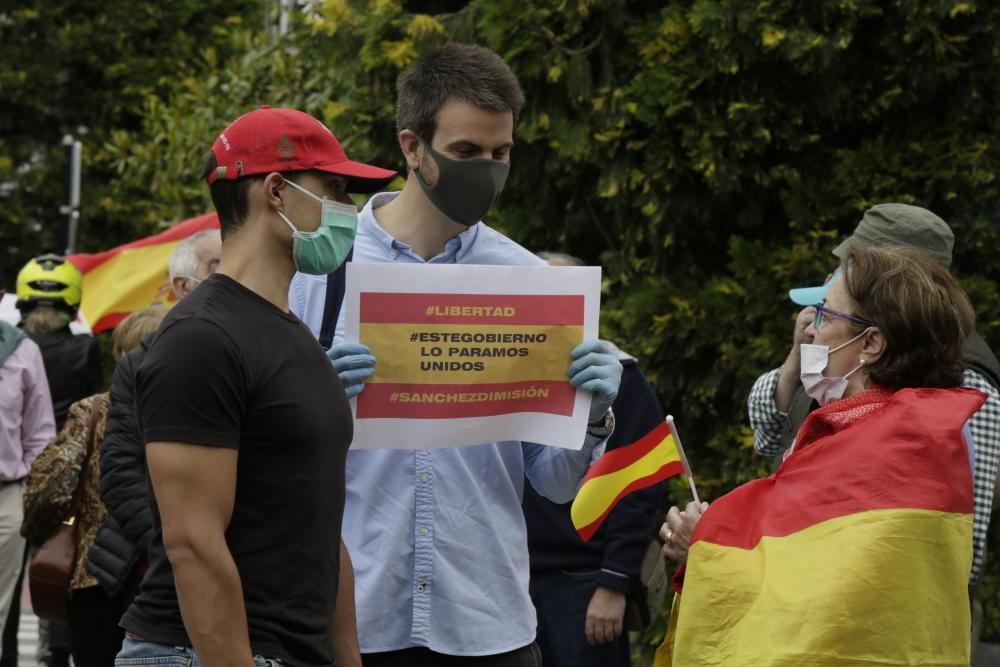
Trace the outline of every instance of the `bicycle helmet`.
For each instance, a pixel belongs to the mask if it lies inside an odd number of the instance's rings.
[[[23,312],[28,312],[38,305],[45,304],[67,311],[75,316],[81,302],[83,277],[77,268],[64,258],[53,254],[47,254],[32,259],[20,270],[16,281],[17,307]]]

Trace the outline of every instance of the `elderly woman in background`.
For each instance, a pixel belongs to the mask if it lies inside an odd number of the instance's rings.
[[[968,299],[949,272],[912,249],[858,249],[846,258],[842,275],[829,289],[825,304],[816,307],[812,344],[802,345],[802,382],[807,391],[821,406],[805,421],[781,467],[770,477],[745,484],[708,506],[691,503],[683,512],[673,507],[661,532],[666,555],[684,564],[675,579],[676,596],[668,633],[655,665],[965,665],[969,664],[969,607],[966,587],[972,559],[972,487],[970,443],[962,427],[986,398],[978,391],[958,388],[963,380],[962,347],[975,319]]]
[[[24,500],[24,519],[21,531],[30,541],[43,542],[61,521],[66,520],[73,496],[80,484],[84,484],[75,518],[78,534],[77,556],[72,574],[68,612],[71,650],[74,665],[90,667],[111,667],[125,635],[118,623],[125,609],[121,600],[107,595],[85,568],[86,555],[106,514],[100,491],[100,444],[103,440],[108,406],[107,393],[101,393],[79,400],[70,406],[65,424],[56,437],[35,460],[29,473]],[[139,343],[143,337],[155,332],[168,310],[164,305],[154,305],[130,315],[116,327],[112,340],[113,352],[118,359]]]

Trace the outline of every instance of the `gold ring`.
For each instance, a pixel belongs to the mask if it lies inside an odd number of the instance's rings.
[[[671,528],[670,530],[669,527],[667,531],[666,541],[667,543],[671,543],[672,545],[672,538],[674,533]]]

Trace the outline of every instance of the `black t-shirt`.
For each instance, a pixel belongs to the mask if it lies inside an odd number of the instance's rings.
[[[340,530],[343,510],[345,457],[352,437],[351,413],[343,388],[321,347],[302,322],[225,275],[212,276],[168,314],[137,374],[136,398],[145,442],[170,441],[239,449],[235,503],[226,538],[241,579],[253,652],[294,665],[325,666],[333,664],[331,627],[337,592]],[[150,492],[154,534],[150,547],[150,565],[137,598],[121,621],[124,628],[148,640],[173,645],[191,646],[180,615],[172,571],[164,551],[158,508]]]

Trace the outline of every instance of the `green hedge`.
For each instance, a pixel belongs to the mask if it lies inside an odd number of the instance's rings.
[[[668,411],[677,417],[704,495],[710,499],[769,470],[769,463],[754,455],[744,405],[749,388],[759,373],[778,365],[787,352],[795,310],[785,295],[789,287],[814,283],[834,265],[830,251],[874,202],[899,201],[927,206],[952,223],[957,239],[955,268],[975,301],[981,334],[1000,346],[997,198],[1000,4],[935,0],[679,1],[572,0],[425,2],[324,0],[279,43],[257,30],[229,29],[214,47],[190,54],[166,88],[143,96],[141,130],[111,131],[93,159],[115,174],[95,217],[111,225],[143,231],[208,209],[207,191],[196,175],[214,135],[238,114],[263,103],[297,106],[327,121],[354,157],[402,168],[393,128],[394,79],[406,64],[443,40],[478,41],[501,53],[522,79],[528,102],[518,133],[509,185],[489,222],[531,249],[562,249],[604,266],[603,333],[639,357]],[[1000,566],[991,558],[988,638],[1000,641]],[[659,628],[643,636],[636,649],[639,664],[645,664]],[[687,492],[678,484],[673,498],[684,502]]]
[[[669,411],[677,416],[704,494],[709,498],[769,471],[769,463],[754,455],[744,407],[748,389],[759,373],[777,365],[787,352],[795,310],[784,294],[790,286],[813,283],[835,263],[829,252],[874,202],[899,201],[926,205],[950,221],[957,234],[956,268],[976,302],[981,333],[998,343],[996,202],[998,54],[999,6],[946,2],[670,2],[473,1],[448,14],[419,14],[417,5],[384,0],[361,3],[328,0],[281,45],[251,38],[241,59],[219,64],[207,53],[204,67],[177,82],[171,97],[149,100],[145,135],[119,136],[110,148],[124,176],[117,185],[160,193],[147,207],[146,219],[175,218],[207,207],[204,187],[191,176],[213,135],[235,115],[262,102],[299,106],[323,118],[345,140],[352,155],[402,167],[393,130],[393,82],[401,67],[447,38],[483,42],[504,55],[521,78],[529,100],[518,131],[511,180],[491,223],[532,249],[563,249],[605,267],[604,333],[638,356]],[[638,641],[637,660],[644,663],[663,629],[657,627]],[[999,604],[992,606],[988,636],[1000,640]],[[687,492],[678,484],[673,498],[684,501]]]

